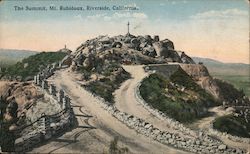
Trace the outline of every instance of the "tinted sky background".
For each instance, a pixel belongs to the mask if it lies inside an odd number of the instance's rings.
[[[161,39],[167,38],[173,41],[177,50],[185,51],[188,55],[195,56],[212,58],[226,62],[240,62],[249,63],[249,3],[245,0],[151,0],[102,0],[62,1],[58,0],[50,1],[27,1],[3,0],[0,4],[0,48],[21,49],[25,49],[42,51],[47,50],[57,50],[61,48],[66,44],[69,49],[74,50],[83,42],[99,35],[108,35],[112,36],[121,34],[125,34],[127,30],[126,24],[129,20],[131,24],[131,33],[135,35],[159,35]],[[15,11],[13,6],[27,6],[58,6],[100,6],[135,6],[139,8],[137,11]]]

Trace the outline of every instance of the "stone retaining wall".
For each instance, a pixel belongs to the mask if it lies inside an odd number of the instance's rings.
[[[164,120],[166,122],[172,127],[182,132],[187,135],[191,135],[192,136],[196,134],[202,133],[201,131],[199,132],[195,132],[188,128],[183,125],[177,121],[168,117],[162,112],[154,108],[144,101],[145,100],[141,97],[139,88],[141,85],[141,81],[136,87],[135,92],[136,90],[135,97],[140,104],[145,108],[152,114],[160,119]],[[209,134],[215,136],[223,136],[233,141],[239,142],[246,143],[250,144],[250,139],[248,138],[244,138],[236,136],[231,135],[224,132],[221,132],[213,128],[213,122],[211,122],[207,133],[205,134]],[[150,67],[148,76],[151,74],[149,73],[153,73],[152,70],[154,70],[154,67]],[[157,70],[159,74],[159,70],[162,72],[160,68]],[[164,68],[167,66],[163,65],[162,68]],[[173,72],[173,70],[169,72]],[[171,73],[166,73],[169,74]]]
[[[177,64],[171,64],[173,65],[165,64],[167,65],[161,64],[154,64],[150,65],[145,66],[144,70],[145,69],[147,71],[155,71],[160,74],[167,78],[168,78],[180,68],[181,67]]]
[[[178,134],[166,131],[162,131],[144,120],[124,112],[119,111],[116,107],[107,102],[102,98],[93,94],[90,93],[91,96],[96,98],[100,101],[97,101],[105,110],[111,114],[117,119],[128,127],[143,135],[153,139],[163,144],[187,151],[197,153],[244,153],[245,151],[238,149],[228,147],[221,142],[210,137],[202,132],[200,132],[196,138],[192,137],[182,137]],[[185,131],[185,129],[189,130],[188,129],[181,125],[176,125],[181,127],[177,129],[180,130]],[[87,90],[80,86],[79,84],[79,90]],[[174,123],[174,119],[170,121]]]
[[[141,85],[141,83],[140,83],[136,86],[135,91],[135,97],[138,102],[152,114],[158,118],[165,121],[168,125],[176,130],[177,130],[183,133],[183,134],[193,136],[193,137],[198,136],[198,133],[184,126],[184,125],[177,121],[167,116],[162,112],[154,108],[144,101],[140,94],[139,88]]]

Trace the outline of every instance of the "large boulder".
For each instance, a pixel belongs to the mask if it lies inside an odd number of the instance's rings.
[[[152,57],[155,57],[156,56],[156,52],[153,46],[148,45],[147,47],[146,45],[145,49],[144,47],[142,53],[145,55]]]
[[[161,42],[156,42],[152,44],[154,45],[153,46],[156,52],[157,56],[158,57],[165,56],[163,55],[165,51],[166,52],[167,52],[167,48],[163,46],[163,43]]]
[[[207,69],[204,65],[194,64],[182,64],[180,65],[183,70],[189,75],[193,78],[196,79],[203,77],[208,77],[210,76],[209,73]]]
[[[103,44],[112,44],[114,41],[114,39],[112,38],[107,37],[109,36],[104,36],[102,37],[97,41]]]
[[[83,65],[84,67],[88,68],[92,68],[94,66],[95,62],[95,56],[94,55],[90,53],[86,59],[84,60]]]
[[[70,66],[72,63],[73,58],[69,55],[68,55],[66,56],[65,56],[61,62],[61,65],[65,65]]]
[[[16,118],[17,117],[17,113],[18,105],[15,100],[15,97],[14,97],[10,100],[10,102],[7,106],[6,108],[6,112],[10,114],[13,118]]]
[[[153,39],[154,42],[156,42],[160,41],[160,39],[158,35],[155,35]]]
[[[170,42],[165,41],[164,43],[164,41],[161,41],[153,43],[153,45],[157,53],[157,55],[162,56],[163,53],[164,55],[164,52],[170,50],[174,50],[173,43],[172,44],[170,40]]]
[[[181,54],[181,59],[183,63],[188,64],[195,64],[195,63],[192,58],[187,55],[183,52]]]
[[[223,144],[222,144],[218,146],[218,149],[221,150],[226,150],[227,148],[227,146]]]
[[[134,39],[131,39],[131,45],[132,45],[134,49],[138,49],[140,45],[140,41],[136,38],[132,38]]]
[[[174,50],[174,46],[173,42],[168,39],[164,39],[166,40],[160,41],[162,42],[162,46],[168,49],[169,50]]]
[[[125,43],[130,43],[131,41],[131,37],[125,37],[124,42]]]
[[[158,58],[159,57],[163,57],[167,59],[169,59],[169,61],[174,62],[182,62],[180,57],[176,51],[172,49],[172,46],[169,46],[169,48],[166,42],[165,43],[161,41],[159,42],[157,42],[153,43],[153,46],[156,52]]]
[[[146,35],[145,37],[144,35],[145,41],[146,39],[147,44],[152,45],[153,40],[150,35]]]
[[[77,65],[82,65],[82,64],[86,58],[83,54],[79,54],[78,56],[75,56],[74,61],[75,61]]]
[[[120,42],[113,42],[112,47],[119,48],[123,47],[122,46],[122,43]]]

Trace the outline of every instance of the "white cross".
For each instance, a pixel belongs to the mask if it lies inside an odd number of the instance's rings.
[[[129,27],[130,23],[128,22],[127,26],[128,24],[128,34],[129,32]]]

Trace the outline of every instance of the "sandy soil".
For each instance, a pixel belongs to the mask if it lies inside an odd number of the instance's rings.
[[[78,88],[79,84],[74,77],[77,76],[71,72],[68,72],[68,70],[64,70],[57,73],[49,80],[54,83],[59,87],[64,89],[68,94],[72,100],[72,106],[78,122],[79,124],[76,128],[60,137],[52,140],[48,143],[39,147],[40,148],[35,148],[32,152],[41,152],[47,153],[51,152],[58,153],[74,153],[85,152],[98,153],[107,152],[110,141],[116,136],[120,137],[119,138],[119,147],[128,147],[130,152],[135,153],[186,153],[159,143],[155,141],[136,133],[134,130],[130,129],[108,113],[96,102],[100,101],[94,97],[88,92],[84,90]]]

